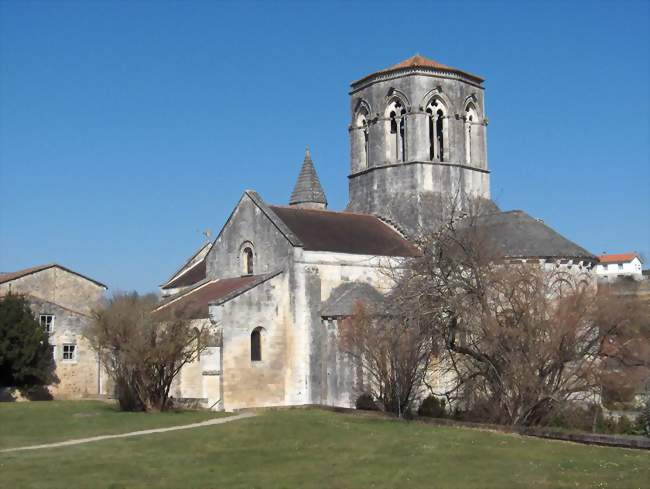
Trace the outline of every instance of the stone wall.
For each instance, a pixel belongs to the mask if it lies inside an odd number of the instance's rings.
[[[104,370],[99,366],[97,356],[84,336],[84,332],[90,323],[92,311],[98,307],[103,299],[105,288],[93,282],[61,268],[54,266],[41,271],[18,278],[0,285],[0,297],[10,292],[16,294],[24,294],[29,301],[33,312],[38,321],[40,314],[54,315],[54,325],[49,341],[52,346],[59,383],[48,387],[54,398],[63,399],[91,397],[106,393],[106,375]],[[75,350],[73,359],[64,359],[64,345],[73,345]]]
[[[93,397],[101,394],[100,389],[106,375],[99,366],[97,355],[91,348],[88,340],[84,337],[84,333],[91,321],[90,317],[62,307],[53,303],[31,297],[30,305],[37,319],[42,314],[49,314],[54,315],[53,330],[49,337],[50,345],[52,345],[56,368],[55,372],[60,382],[49,387],[50,391],[55,398],[62,399]],[[75,345],[74,359],[68,360],[63,359],[64,345]]]
[[[256,275],[273,272],[286,268],[291,256],[292,248],[286,239],[248,195],[244,194],[216,240],[206,259],[207,269],[207,277],[211,279],[237,277],[245,274],[243,259],[243,251],[245,247],[252,247],[254,254],[254,266],[253,273]]]
[[[293,351],[294,347],[293,335],[289,304],[291,295],[288,288],[288,275],[284,272],[219,306],[211,306],[211,315],[223,332],[222,349],[222,376],[223,408],[227,410],[260,406],[270,406],[292,404],[293,399],[287,397],[285,381],[294,365]],[[257,328],[261,328],[261,345],[262,357],[261,361],[251,361],[251,333]]]
[[[47,269],[18,278],[0,285],[0,297],[10,292],[17,294],[26,294],[84,314],[91,314],[94,309],[99,306],[104,296],[105,288],[97,284],[75,274],[55,266]]]
[[[352,211],[376,214],[399,225],[411,235],[416,235],[423,228],[430,230],[438,226],[443,208],[458,193],[490,200],[490,189],[487,159],[484,89],[478,82],[465,78],[422,72],[396,74],[374,78],[353,87],[351,94],[351,123],[350,130],[351,166],[349,181],[350,200],[347,208]],[[406,112],[403,116],[405,130],[404,156],[401,160],[391,156],[392,142],[386,110],[395,98],[401,99]],[[444,108],[444,150],[442,159],[430,153],[429,115],[426,111],[427,104],[435,98]],[[476,120],[470,124],[465,118],[465,108],[471,103],[476,110]],[[358,114],[360,110],[369,112],[367,128],[358,125]],[[468,160],[467,131],[471,125],[472,143],[471,156]],[[364,139],[358,135],[367,130],[367,159]]]

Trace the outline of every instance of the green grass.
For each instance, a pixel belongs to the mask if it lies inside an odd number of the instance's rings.
[[[202,411],[188,411],[157,413],[128,413],[119,411],[115,404],[98,401],[45,401],[41,402],[17,403],[0,403],[0,449],[5,448],[47,443],[77,438],[111,434],[116,434],[146,429],[193,423],[212,418],[219,414]]]
[[[216,489],[293,488],[308,489],[351,488],[503,489],[510,488],[646,488],[650,479],[650,452],[587,446],[459,428],[441,427],[414,422],[410,423],[315,410],[264,412],[258,416],[221,425],[133,438],[106,441],[55,449],[0,454],[0,480],[4,487],[37,488],[116,489],[125,488]]]

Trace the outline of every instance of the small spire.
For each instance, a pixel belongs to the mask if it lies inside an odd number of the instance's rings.
[[[292,193],[289,204],[293,206],[308,208],[327,208],[327,200],[323,189],[321,185],[311,158],[310,149],[307,145],[302,167]]]

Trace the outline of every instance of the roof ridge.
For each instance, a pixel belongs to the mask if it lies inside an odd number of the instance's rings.
[[[0,275],[0,283],[6,283],[31,274],[40,272],[53,267],[57,267],[67,272],[78,276],[104,288],[109,289],[106,285],[98,281],[55,262],[42,265],[30,267],[13,272],[6,272]]]

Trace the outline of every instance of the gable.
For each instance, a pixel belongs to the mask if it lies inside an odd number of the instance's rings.
[[[254,191],[246,191],[242,196],[225,224],[216,239],[206,258],[206,277],[210,279],[236,277],[245,274],[242,252],[245,247],[250,247],[253,251],[254,274],[270,273],[283,268],[291,258],[294,245],[300,245],[300,242],[291,232],[269,209],[259,196]]]

